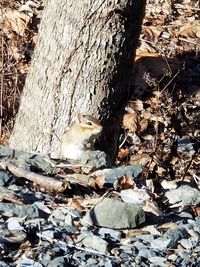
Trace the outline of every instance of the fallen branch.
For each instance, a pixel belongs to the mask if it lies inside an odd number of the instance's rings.
[[[2,162],[0,162],[0,168],[4,170],[7,170],[13,174],[18,177],[24,178],[35,183],[36,184],[44,188],[55,191],[63,191],[67,188],[67,184],[64,182],[60,180],[58,180],[52,177],[48,176],[41,175],[33,172],[28,171],[20,167],[18,167],[12,163]]]

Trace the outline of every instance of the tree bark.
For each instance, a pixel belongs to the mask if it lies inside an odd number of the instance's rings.
[[[94,115],[101,120],[105,126],[104,138],[109,144],[113,143],[112,150],[116,147],[116,143],[119,127],[119,114],[123,104],[127,98],[132,84],[134,56],[144,14],[145,0],[75,0],[65,0],[59,1],[49,0],[44,12],[40,27],[38,41],[33,55],[32,62],[27,78],[13,132],[10,139],[10,146],[29,151],[36,151],[56,157],[60,156],[60,144],[57,135],[60,139],[65,129],[76,117],[78,112]]]

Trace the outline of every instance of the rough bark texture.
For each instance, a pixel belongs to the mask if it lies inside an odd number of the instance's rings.
[[[139,35],[144,12],[145,0],[75,0],[49,0],[45,9],[39,32],[39,38],[34,53],[30,70],[26,82],[19,111],[10,141],[10,146],[29,151],[36,151],[58,157],[60,152],[60,143],[56,136],[61,137],[65,129],[75,118],[78,112],[94,115],[102,120],[105,125],[106,140],[114,144],[119,126],[118,116],[120,107],[128,95],[132,80],[134,55]]]

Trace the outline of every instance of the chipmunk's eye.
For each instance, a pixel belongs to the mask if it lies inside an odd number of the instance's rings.
[[[87,124],[88,126],[92,126],[93,125],[91,121],[88,121]]]

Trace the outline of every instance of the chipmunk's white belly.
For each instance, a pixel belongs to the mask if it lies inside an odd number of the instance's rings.
[[[81,148],[79,148],[81,147],[73,144],[66,144],[68,145],[63,145],[62,148],[62,156],[67,159],[71,159],[76,160],[80,159],[83,152]]]

